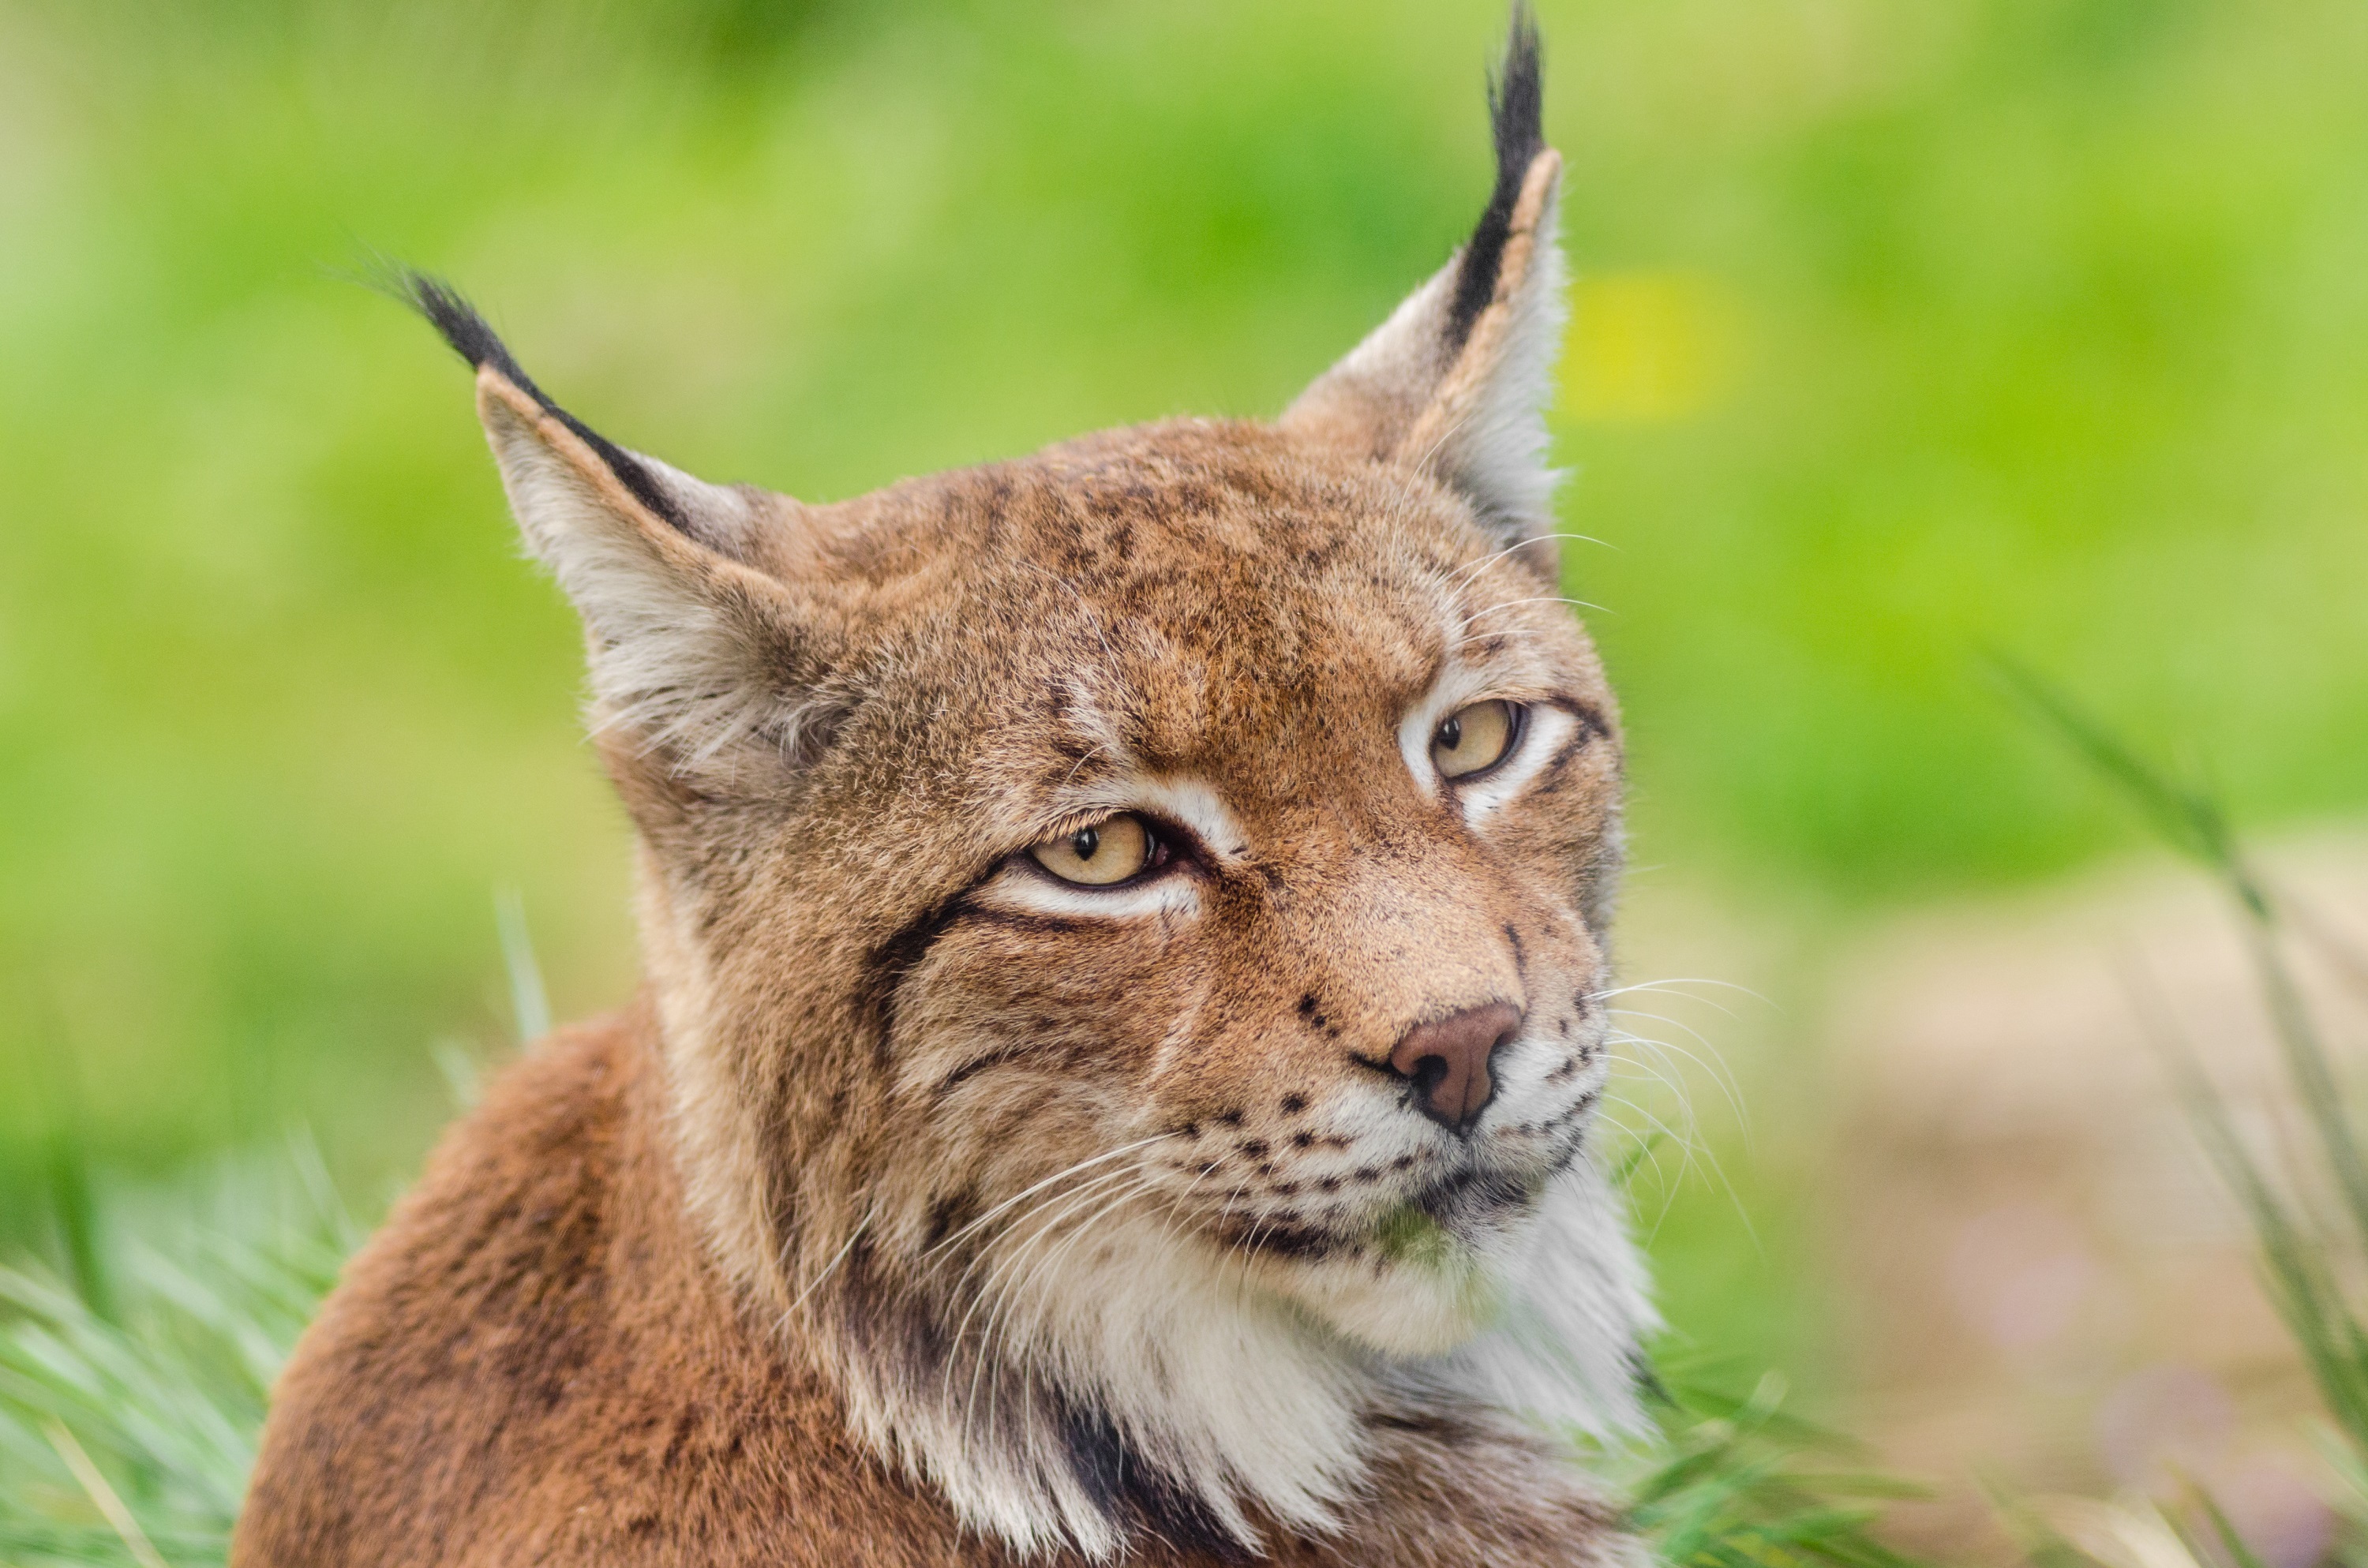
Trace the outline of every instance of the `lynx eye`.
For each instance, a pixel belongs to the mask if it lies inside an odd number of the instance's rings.
[[[1033,847],[1030,853],[1044,869],[1064,881],[1088,886],[1109,886],[1127,881],[1167,858],[1164,848],[1141,817],[1121,813]]]
[[[1451,780],[1472,777],[1496,765],[1507,756],[1518,735],[1522,710],[1499,699],[1471,704],[1444,720],[1434,733],[1430,757],[1441,777]]]

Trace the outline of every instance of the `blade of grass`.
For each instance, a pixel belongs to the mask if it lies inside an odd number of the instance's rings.
[[[2144,761],[2107,726],[2075,702],[2062,689],[2020,662],[1994,653],[1987,661],[1996,676],[2028,714],[2088,763],[2093,771],[2123,790],[2171,846],[2217,870],[2241,872],[2242,863],[2227,822],[2214,800],[2181,787]],[[2248,878],[2240,878],[2249,904],[2266,919],[2268,907]]]
[[[44,1427],[48,1439],[141,1568],[168,1568],[137,1521],[68,1428],[61,1422],[52,1419]]]
[[[2218,1543],[2236,1568],[2270,1568],[2243,1539],[2225,1511],[2208,1491],[2197,1484],[2187,1487],[2189,1501],[2207,1520]]]
[[[1916,1568],[1913,1561],[1881,1542],[1873,1532],[1881,1503],[1924,1495],[1922,1489],[1896,1479],[1825,1471],[1804,1462],[1817,1454],[1851,1450],[1857,1446],[1782,1411],[1787,1388],[1782,1377],[1762,1375],[1746,1394],[1728,1392],[1689,1366],[1665,1368],[1655,1378],[1665,1392],[1657,1412],[1663,1440],[1625,1486],[1628,1525],[1651,1544],[1658,1560],[1683,1568]]]
[[[495,907],[498,936],[511,994],[515,1024],[521,1045],[530,1045],[550,1032],[553,1017],[525,914],[522,896],[516,888],[505,888],[496,892]]]
[[[2322,1245],[2272,1185],[2240,1137],[2229,1111],[2183,1034],[2141,994],[2136,1003],[2150,1017],[2151,1029],[2177,1094],[2202,1145],[2246,1213],[2260,1250],[2265,1290],[2293,1335],[2330,1412],[2354,1441],[2368,1451],[2368,1344],[2345,1305]]]
[[[1611,1175],[1612,1183],[1619,1190],[1627,1191],[1639,1167],[1650,1157],[1664,1140],[1664,1133],[1654,1130],[1637,1139],[1634,1147],[1628,1151]]]
[[[187,1181],[134,1203],[102,1187],[98,1200],[120,1308],[114,1320],[99,1318],[69,1283],[34,1264],[0,1271],[0,1563],[222,1568],[273,1377],[332,1279],[351,1232],[341,1206],[321,1203],[301,1144],[260,1178],[252,1173]]]
[[[2120,790],[2152,821],[2169,844],[2211,869],[2244,913],[2247,947],[2298,1096],[2362,1245],[2368,1245],[2368,1160],[2352,1131],[2327,1053],[2278,946],[2275,906],[2243,853],[2218,803],[2202,792],[2184,788],[2142,758],[2102,722],[2051,683],[2015,661],[1993,655],[1992,665],[2009,690],[2042,725]]]
[[[1994,669],[2032,716],[2133,802],[2173,848],[2202,862],[2230,895],[2269,1022],[2323,1165],[2333,1179],[2351,1238],[2316,1219],[2306,1202],[2282,1192],[2240,1134],[2232,1112],[2183,1032],[2145,987],[2133,987],[2134,1001],[2149,1023],[2170,1081],[2203,1150],[2237,1200],[2255,1235],[2265,1292],[2287,1328],[2335,1426],[2321,1446],[2345,1488],[2350,1535],[2338,1542],[2334,1561],[2354,1564],[2368,1560],[2368,1334],[2344,1287],[2368,1241],[2368,1165],[2324,1040],[2286,957],[2281,907],[2247,857],[2218,802],[2207,791],[2177,784],[2051,684],[2009,660],[1993,659]],[[2057,1532],[2025,1539],[2028,1556],[2078,1552],[2104,1562],[2128,1556],[2265,1568],[2214,1497],[2191,1483],[2187,1499],[2205,1528],[2174,1519],[2160,1510],[2095,1507],[2115,1523],[2111,1542],[2076,1543]],[[2034,1516],[2000,1502],[2001,1517],[2027,1524]],[[2347,973],[2368,972],[2359,958],[2341,954]],[[2328,932],[2314,925],[2305,934],[2324,943]]]

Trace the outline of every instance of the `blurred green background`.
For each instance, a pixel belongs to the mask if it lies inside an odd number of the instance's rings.
[[[495,892],[516,889],[562,1017],[615,1004],[633,984],[625,828],[579,735],[573,619],[517,552],[460,366],[407,314],[349,280],[381,253],[450,276],[484,303],[538,379],[605,433],[700,472],[822,497],[1169,412],[1270,414],[1440,263],[1478,210],[1489,176],[1480,85],[1505,20],[1497,0],[856,5],[846,0],[0,1],[0,1243],[32,1238],[60,1161],[145,1175],[308,1123],[347,1181],[385,1191],[450,1111],[434,1041],[491,1053],[512,1028]],[[1981,676],[1984,649],[2009,649],[2208,775],[2251,824],[2344,816],[2368,803],[2368,10],[2344,0],[1543,0],[1551,134],[1570,158],[1565,233],[1583,281],[1558,429],[1568,489],[1569,574],[1629,706],[1640,883],[1709,890],[1798,962],[1784,1006],[1813,995],[1822,945],[1914,902],[2054,873],[2129,842],[2112,806],[2031,738]],[[1815,1143],[1816,1042],[1804,1039],[1721,1183],[1677,1182],[1657,1236],[1673,1317],[1711,1343],[1814,1368],[1830,1359],[1788,1153]]]

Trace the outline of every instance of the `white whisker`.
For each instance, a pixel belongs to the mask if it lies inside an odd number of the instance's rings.
[[[1163,1131],[1079,1162],[1033,1184],[996,1206],[933,1245],[928,1251],[934,1252],[951,1244],[994,1219],[1016,1203],[1046,1187],[1105,1161],[1116,1158],[1178,1134]]]
[[[872,1222],[874,1211],[868,1209],[865,1215],[849,1233],[847,1239],[824,1267],[787,1306],[780,1316],[779,1324],[784,1328],[800,1308],[843,1262]]]
[[[1468,632],[1474,622],[1486,616],[1501,611],[1535,604],[1554,603],[1611,614],[1615,612],[1600,604],[1565,596],[1547,595],[1531,597],[1498,602],[1472,612],[1464,618],[1460,631]]]
[[[1708,1038],[1682,1021],[1654,1013],[1626,1008],[1612,1008],[1608,1010],[1614,1017],[1651,1019],[1684,1031],[1702,1048],[1701,1055],[1675,1043],[1631,1034],[1630,1039],[1681,1056],[1704,1071],[1726,1098],[1739,1126],[1748,1130],[1748,1119],[1738,1082]]]
[[[952,1337],[952,1350],[947,1360],[944,1388],[949,1390],[956,1369],[955,1358],[968,1339],[970,1325],[983,1306],[988,1307],[988,1323],[982,1328],[979,1345],[973,1356],[973,1373],[970,1396],[966,1403],[962,1431],[967,1438],[980,1381],[989,1361],[994,1325],[1002,1307],[996,1280],[1022,1264],[1034,1248],[1058,1231],[1061,1220],[1078,1206],[1093,1200],[1097,1188],[1107,1183],[1141,1179],[1141,1171],[1121,1170],[1104,1173],[1079,1189],[1061,1196],[1062,1210],[1036,1223],[1014,1251],[996,1258],[979,1285]],[[1034,1220],[1046,1205],[1030,1210],[1027,1219]],[[965,1270],[965,1283],[972,1270]]]

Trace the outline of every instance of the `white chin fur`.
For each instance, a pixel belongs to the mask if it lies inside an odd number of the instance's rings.
[[[1278,1289],[1348,1336],[1389,1357],[1429,1358],[1454,1350],[1501,1319],[1508,1307],[1506,1278],[1512,1271],[1521,1234],[1508,1234],[1495,1244],[1476,1245],[1429,1227],[1392,1258],[1362,1253],[1282,1266],[1274,1280]],[[1524,1233],[1531,1227],[1525,1221],[1517,1230]]]
[[[996,1365],[964,1364],[914,1381],[860,1356],[848,1370],[855,1424],[878,1450],[942,1491],[972,1525],[1030,1555],[1066,1544],[1099,1561],[1124,1554],[1126,1524],[1080,1487],[1056,1425],[1057,1403],[1090,1405],[1222,1531],[1256,1551],[1252,1511],[1319,1537],[1336,1528],[1338,1507],[1362,1485],[1369,1415],[1495,1409],[1557,1429],[1615,1435],[1641,1425],[1633,1382],[1635,1345],[1654,1320],[1617,1197],[1584,1157],[1548,1186],[1535,1212],[1486,1236],[1480,1250],[1426,1231],[1401,1238],[1395,1261],[1262,1259],[1247,1270],[1240,1254],[1185,1244],[1163,1223],[1119,1220],[1063,1268],[1032,1274],[1028,1294],[985,1304],[998,1326]]]
[[[1533,1211],[1493,1224],[1475,1240],[1434,1230],[1412,1238],[1391,1261],[1348,1256],[1278,1269],[1275,1287],[1342,1335],[1400,1362],[1426,1387],[1604,1437],[1643,1429],[1634,1387],[1636,1346],[1658,1324],[1647,1299],[1645,1269],[1625,1231],[1623,1208],[1590,1159],[1583,1157],[1547,1186]]]
[[[1406,1369],[1419,1386],[1476,1400],[1555,1430],[1575,1429],[1600,1438],[1642,1434],[1647,1424],[1635,1387],[1642,1341],[1660,1325],[1648,1299],[1645,1266],[1626,1231],[1624,1204],[1592,1159],[1583,1155],[1547,1187],[1520,1255],[1510,1260],[1498,1313],[1486,1329],[1449,1353]]]

